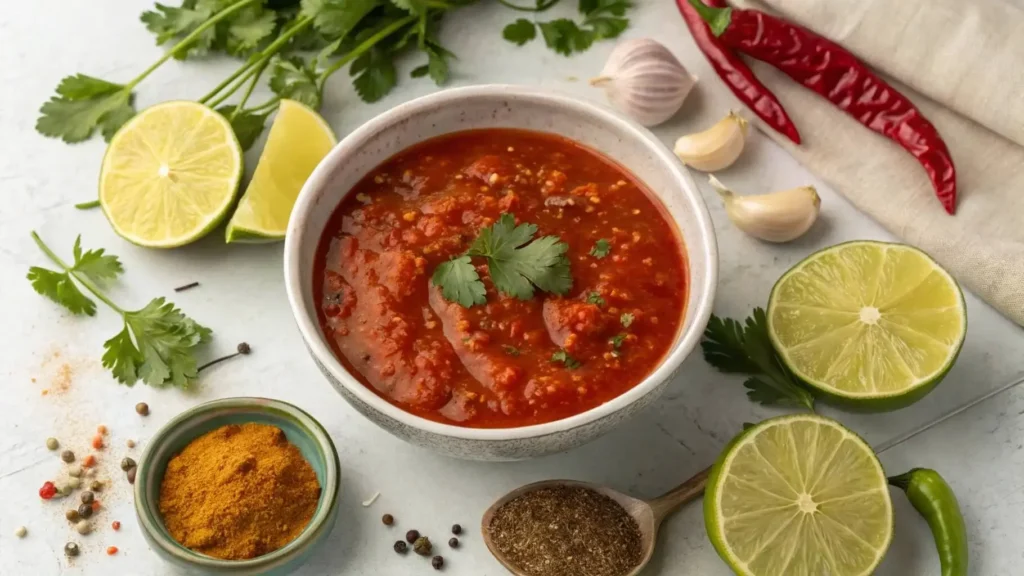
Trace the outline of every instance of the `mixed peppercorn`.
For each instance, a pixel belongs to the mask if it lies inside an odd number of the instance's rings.
[[[393,548],[397,554],[404,555],[408,552],[410,543],[414,552],[421,556],[430,556],[434,550],[433,544],[428,537],[423,535],[416,529],[411,529],[406,532],[404,540],[394,541]],[[446,560],[440,555],[434,555],[431,559],[431,565],[436,570],[441,570]],[[383,514],[382,523],[386,526],[391,527],[396,523],[393,514]],[[451,533],[457,536],[462,533],[462,526],[455,523],[451,528]],[[451,549],[459,548],[459,538],[451,537],[448,542]]]

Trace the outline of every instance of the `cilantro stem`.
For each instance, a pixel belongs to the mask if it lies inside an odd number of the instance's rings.
[[[253,77],[251,81],[238,104],[235,107],[231,115],[229,120],[234,120],[237,115],[241,112],[259,81],[269,63],[269,58],[260,64],[256,73]]]
[[[341,58],[337,60],[329,67],[321,73],[318,80],[322,86],[328,77],[339,69],[360,56],[372,48],[379,42],[407,25],[416,21],[418,17],[414,15],[410,15],[387,26],[368,38],[351,51]]]
[[[275,96],[266,102],[252,108],[247,109],[246,112],[254,113],[263,112],[271,109],[278,105],[280,98]]]
[[[242,84],[256,72],[256,67],[263,66],[292,38],[313,22],[314,17],[305,17],[295,22],[289,30],[280,36],[257,55],[241,66],[237,70],[198,101],[211,107],[215,107],[240,88]],[[213,102],[208,102],[220,93],[232,82],[236,82],[226,93]]]
[[[52,262],[59,266],[67,273],[85,287],[97,298],[124,317],[126,312],[106,297],[94,283],[86,277],[78,275],[73,267],[69,266],[46,245],[37,233],[33,230],[31,236],[37,245]]]
[[[561,0],[549,0],[539,3],[535,6],[522,6],[514,4],[506,0],[498,0],[499,3],[506,7],[517,11],[528,12],[542,12],[547,10],[557,4]]]
[[[74,205],[75,209],[84,210],[95,208],[100,206],[99,200],[95,200],[93,201],[79,203]]]
[[[207,30],[222,20],[234,13],[250,5],[261,2],[263,0],[241,0],[227,7],[207,20],[169,50],[159,59],[156,62],[127,84],[125,90],[130,91],[150,74],[165,62],[173,57],[181,50],[196,40]]]

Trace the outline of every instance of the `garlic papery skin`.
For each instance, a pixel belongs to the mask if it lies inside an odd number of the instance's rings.
[[[612,52],[600,76],[590,80],[591,85],[603,88],[613,106],[642,125],[650,127],[663,123],[675,114],[696,82],[696,78],[692,76],[665,46],[651,39],[631,39],[619,43]]]
[[[725,186],[713,175],[709,175],[709,181],[722,198],[729,218],[736,226],[749,235],[768,242],[779,243],[791,241],[801,236],[808,231],[817,219],[820,209],[820,198],[813,186],[804,186],[762,195],[739,196]]]
[[[680,137],[676,142],[674,152],[685,164],[700,171],[709,172],[722,170],[732,165],[743,151],[748,130],[748,122],[732,111],[727,116],[708,129],[701,132]]]

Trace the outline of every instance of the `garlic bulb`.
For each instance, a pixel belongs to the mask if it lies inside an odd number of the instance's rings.
[[[710,128],[701,132],[680,137],[675,144],[674,152],[685,164],[698,170],[709,172],[721,170],[732,165],[740,155],[744,147],[748,128],[747,121],[730,110],[729,114]]]
[[[666,47],[652,39],[631,39],[619,43],[613,50],[600,76],[591,79],[591,85],[604,88],[609,101],[618,109],[644,126],[654,126],[667,120],[677,112],[696,81]]]
[[[817,218],[820,208],[820,198],[813,186],[805,186],[762,195],[739,196],[725,186],[713,175],[709,175],[709,181],[722,198],[729,218],[736,226],[748,234],[765,241],[779,243],[791,241],[803,235],[813,224]]]

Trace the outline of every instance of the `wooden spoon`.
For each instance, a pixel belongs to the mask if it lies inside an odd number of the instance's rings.
[[[691,501],[703,493],[710,472],[710,467],[700,472],[679,486],[659,497],[649,501],[640,500],[608,488],[584,482],[568,480],[551,480],[538,482],[520,487],[499,498],[485,513],[482,520],[482,533],[484,541],[493,556],[515,576],[530,576],[509,561],[497,548],[493,541],[490,529],[492,519],[497,509],[510,500],[537,489],[565,486],[591,489],[610,498],[622,506],[625,510],[638,524],[641,536],[642,559],[635,569],[623,576],[636,576],[651,560],[656,544],[658,531],[663,520],[682,505]]]

